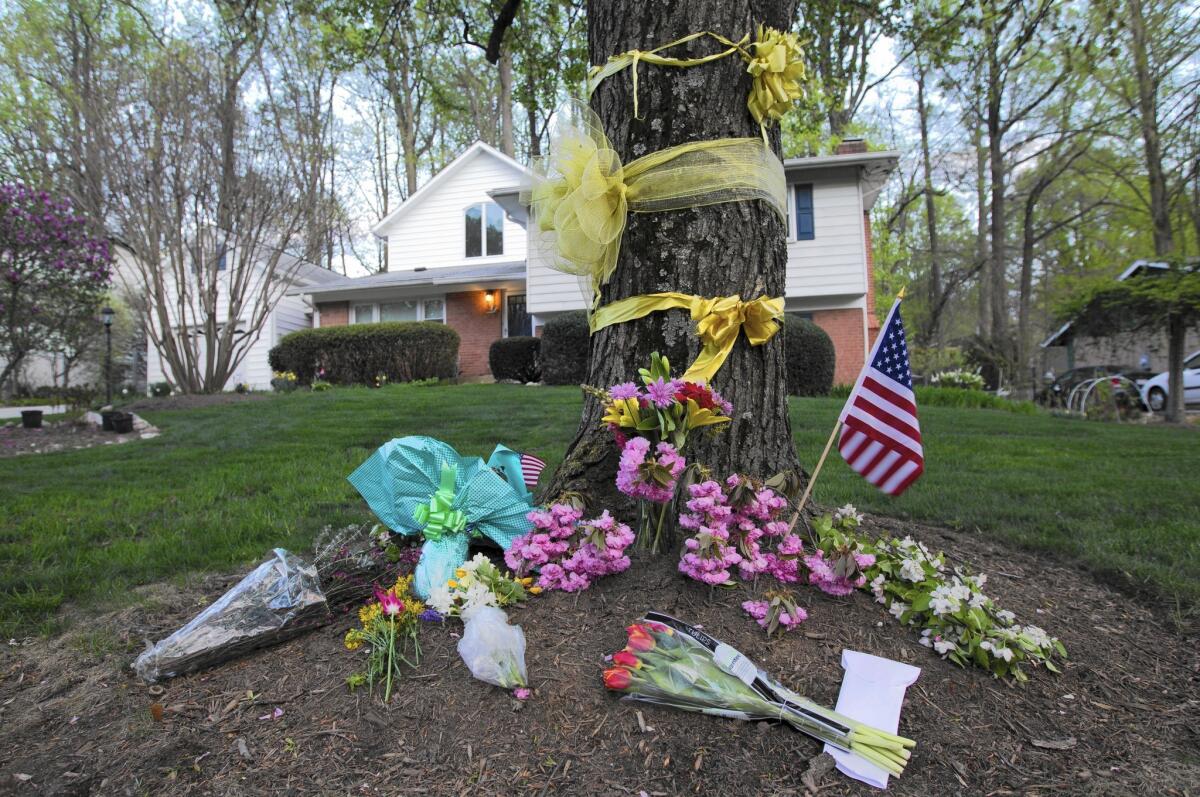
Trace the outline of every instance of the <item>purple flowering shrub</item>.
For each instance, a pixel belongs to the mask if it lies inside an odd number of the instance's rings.
[[[518,579],[538,572],[537,588],[573,592],[588,588],[595,579],[622,572],[631,565],[625,550],[634,542],[634,535],[629,526],[618,522],[606,511],[593,520],[582,520],[582,511],[568,504],[558,502],[543,510],[535,510],[526,515],[534,527],[532,531],[517,538],[505,553],[505,562]]]
[[[0,357],[5,363],[0,382],[32,351],[56,351],[69,344],[64,330],[82,316],[93,315],[108,288],[112,258],[107,239],[89,235],[87,219],[75,212],[71,202],[18,183],[0,185]]]

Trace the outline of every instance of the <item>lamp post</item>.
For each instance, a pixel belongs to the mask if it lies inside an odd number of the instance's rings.
[[[112,354],[112,345],[111,334],[114,315],[114,311],[111,307],[106,305],[101,311],[106,337],[106,363],[105,367],[106,381],[106,404],[111,406],[112,398],[112,381],[111,376]]]

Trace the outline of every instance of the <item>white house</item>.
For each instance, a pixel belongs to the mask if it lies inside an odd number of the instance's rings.
[[[464,376],[488,375],[487,348],[500,336],[537,334],[546,320],[567,311],[584,309],[589,299],[577,278],[549,268],[527,229],[527,211],[518,201],[520,186],[529,182],[529,172],[523,165],[478,141],[382,220],[372,231],[387,241],[389,272],[361,278],[340,278],[292,291],[309,297],[315,306],[314,325],[326,326],[394,320],[435,320],[451,325],[461,335],[460,370]],[[897,152],[866,152],[862,141],[845,141],[836,155],[786,160],[789,213],[786,311],[806,316],[830,333],[837,352],[836,383],[851,383],[857,375],[876,329],[869,220],[867,215],[899,158]]]

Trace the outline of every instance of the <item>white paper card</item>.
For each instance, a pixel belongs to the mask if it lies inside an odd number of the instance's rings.
[[[850,650],[844,650],[841,663],[845,671],[836,707],[837,712],[884,731],[897,732],[905,689],[916,680],[920,673],[920,668],[885,658]],[[836,760],[839,772],[878,788],[886,788],[889,776],[886,771],[855,754],[837,749],[827,744],[824,750]]]

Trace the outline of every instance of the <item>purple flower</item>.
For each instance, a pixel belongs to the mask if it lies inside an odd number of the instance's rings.
[[[647,384],[647,395],[650,401],[657,407],[661,409],[667,408],[673,405],[676,400],[675,395],[679,387],[678,383],[674,380],[666,381],[661,377]]]
[[[444,619],[440,613],[433,609],[429,608],[419,614],[418,618],[423,621],[428,622],[442,622]]]
[[[615,484],[621,492],[632,497],[658,503],[665,503],[671,500],[677,480],[686,465],[686,461],[673,446],[667,443],[659,443],[656,448],[656,456],[649,454],[650,442],[647,438],[637,437],[629,440],[622,450]]]
[[[612,399],[617,400],[637,398],[640,393],[638,386],[632,382],[626,382],[612,386],[609,390],[609,395]]]

